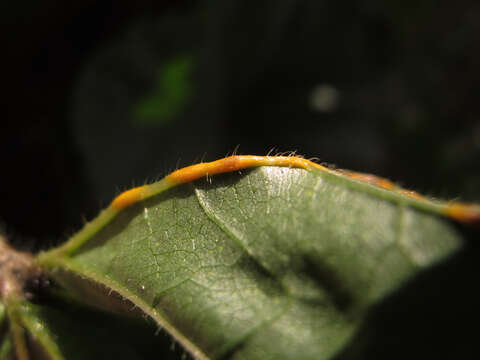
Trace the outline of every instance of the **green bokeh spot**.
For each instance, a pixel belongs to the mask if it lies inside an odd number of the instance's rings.
[[[191,97],[192,91],[191,74],[193,66],[193,58],[190,56],[177,57],[166,63],[158,70],[155,87],[152,90],[152,92],[147,94],[136,103],[133,108],[133,117],[132,121],[135,126],[146,127],[161,126],[166,124],[173,120],[178,113],[183,109],[188,101]]]

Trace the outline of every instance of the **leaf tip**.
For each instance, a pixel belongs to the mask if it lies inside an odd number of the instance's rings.
[[[474,224],[480,224],[480,207],[479,205],[460,202],[455,202],[447,205],[444,211],[445,215],[453,219],[463,223]]]

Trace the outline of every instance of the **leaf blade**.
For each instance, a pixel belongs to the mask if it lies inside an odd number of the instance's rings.
[[[352,180],[343,176],[313,169],[306,170],[274,167],[262,167],[240,177],[236,173],[214,178],[211,183],[202,180],[172,188],[140,203],[135,202],[95,235],[92,242],[87,241],[61,261],[43,256],[44,264],[63,267],[104,284],[131,300],[171,332],[193,354],[199,358],[231,356],[250,357],[260,352],[278,358],[295,358],[303,348],[303,358],[330,358],[346,343],[362,319],[366,308],[394,290],[422,269],[453,253],[460,247],[461,238],[449,224],[440,220],[436,214],[444,208],[443,204],[427,203]],[[425,241],[415,236],[416,232],[433,234]],[[377,265],[386,270],[371,279]],[[328,328],[322,328],[320,318],[330,319]],[[292,331],[292,323],[294,329],[303,336],[288,338]],[[308,347],[301,339],[308,339]]]

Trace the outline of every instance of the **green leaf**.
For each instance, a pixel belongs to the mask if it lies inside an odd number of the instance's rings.
[[[0,327],[1,327],[3,323],[5,318],[6,318],[6,309],[4,304],[0,301]]]
[[[26,331],[30,356],[35,360],[39,355],[41,359],[61,360],[108,359],[120,359],[131,360],[150,359],[161,354],[163,359],[178,358],[170,349],[171,340],[164,336],[155,336],[155,328],[142,321],[121,318],[82,307],[70,302],[66,303],[50,299],[49,305],[39,305],[26,302],[20,303],[17,308],[18,317]],[[168,350],[163,354],[159,351],[162,347]]]
[[[0,340],[0,359],[5,360],[15,359],[14,358],[14,351],[12,341],[10,334],[5,334]]]
[[[417,199],[354,180],[334,171],[296,169],[285,167],[262,167],[205,178],[165,190],[116,214],[106,211],[63,247],[40,255],[38,260],[60,284],[84,301],[111,310],[121,308],[106,296],[113,291],[150,316],[196,358],[273,359],[330,359],[348,345],[373,307],[422,272],[455,253],[462,245],[462,236],[451,222],[438,215],[446,205]]]
[[[12,340],[9,333],[5,332],[6,326],[7,314],[5,305],[0,301],[0,359],[14,359],[13,353],[13,349]]]

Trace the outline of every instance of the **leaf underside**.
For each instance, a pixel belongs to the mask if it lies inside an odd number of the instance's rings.
[[[89,284],[96,283],[119,294],[152,318],[175,337],[196,358],[263,359],[330,359],[348,344],[372,307],[425,269],[454,253],[462,244],[461,237],[450,222],[434,214],[414,208],[401,195],[388,199],[376,194],[352,181],[315,171],[282,167],[262,167],[216,176],[178,186],[127,208],[73,253],[42,258],[42,265],[50,269],[58,282],[81,300],[109,308],[108,293],[92,295]]]

